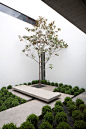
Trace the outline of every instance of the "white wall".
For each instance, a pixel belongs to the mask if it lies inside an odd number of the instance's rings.
[[[22,83],[32,81],[30,80],[38,79],[38,64],[33,60],[28,57],[25,56],[25,52],[24,54],[22,51],[25,47],[25,43],[20,41],[18,37],[18,35],[20,35],[22,36],[26,34],[27,36],[28,32],[25,29],[25,27],[29,27],[33,26],[27,23],[10,16],[1,12],[0,13],[0,87],[5,86],[9,84],[14,85]]]
[[[60,39],[64,39],[65,42],[69,45],[68,48],[59,51],[59,57],[52,57],[48,63],[49,64],[51,64],[52,63],[54,67],[53,70],[48,69],[47,71],[46,78],[47,79],[51,81],[58,82],[60,82],[72,85],[79,85],[77,86],[86,88],[85,83],[86,85],[86,34],[85,34],[80,30],[64,18],[59,14],[44,3],[40,0],[28,0],[22,1],[18,0],[13,1],[9,0],[1,0],[1,2],[23,13],[37,20],[38,16],[42,16],[48,19],[48,22],[55,20],[55,21],[57,28],[61,28],[61,30],[58,35]],[[17,34],[13,32],[13,34],[9,32],[10,35],[15,37],[19,34],[23,34],[27,31],[24,31],[24,25],[25,27],[27,23],[24,23],[22,22],[23,25],[21,26],[19,21],[18,24],[16,19],[16,24],[19,26],[16,26],[19,32]],[[22,54],[21,57],[22,58],[26,61],[27,60],[25,56],[25,55]],[[20,47],[21,42],[17,41],[17,45]],[[6,36],[9,37],[9,40],[6,40],[8,43],[10,39],[10,36]],[[6,76],[5,72],[3,70],[4,76]],[[38,69],[36,69],[36,73],[38,73]],[[15,31],[15,27],[13,29],[13,31]],[[16,38],[12,38],[17,40],[19,40]],[[4,34],[2,35],[5,35],[5,32],[3,32]],[[21,53],[19,49],[18,49],[20,53]],[[8,27],[6,26],[5,26],[6,28]],[[5,62],[1,63],[4,64],[4,63]],[[2,25],[3,27],[3,22]],[[23,69],[23,71],[22,74],[24,71]],[[23,29],[23,33],[22,31]],[[24,62],[23,60],[22,62]],[[26,65],[25,63],[24,65]],[[13,26],[13,23],[12,24]],[[22,33],[19,33],[20,32]],[[3,41],[3,38],[2,39]],[[29,62],[29,59],[28,60]],[[38,79],[38,76],[37,77]]]

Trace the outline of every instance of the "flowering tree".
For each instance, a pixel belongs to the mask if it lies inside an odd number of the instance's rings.
[[[21,51],[24,52],[25,52],[26,56],[32,58],[30,59],[34,59],[39,65],[39,86],[41,86],[41,68],[43,64],[41,60],[41,54],[44,53],[45,53],[46,58],[45,59],[45,64],[47,63],[53,54],[56,54],[54,55],[58,56],[58,53],[57,52],[63,48],[66,48],[68,46],[66,42],[66,45],[65,42],[63,40],[59,40],[58,37],[57,32],[58,34],[58,30],[59,31],[62,29],[58,28],[56,30],[55,21],[51,22],[52,23],[47,24],[47,19],[45,19],[42,17],[40,15],[36,22],[36,27],[34,24],[33,27],[35,28],[31,29],[29,28],[25,28],[30,34],[31,32],[31,36],[25,36],[21,37],[19,34],[19,37],[20,41],[24,41],[28,44],[24,47],[26,48]],[[35,49],[38,55],[39,60],[36,60],[36,58],[34,52],[31,52],[32,48],[33,46],[34,51]],[[52,66],[51,63],[49,68],[53,69],[52,68]]]

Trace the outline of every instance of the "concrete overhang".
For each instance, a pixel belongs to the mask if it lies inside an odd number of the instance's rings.
[[[86,0],[41,0],[45,3],[61,15],[73,24],[82,31],[86,34]]]

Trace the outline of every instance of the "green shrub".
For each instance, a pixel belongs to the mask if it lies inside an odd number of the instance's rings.
[[[5,95],[6,99],[9,98],[9,95]]]
[[[69,107],[71,105],[76,105],[75,102],[74,102],[70,100],[70,101],[67,102],[67,107]]]
[[[2,101],[5,101],[6,99],[6,97],[2,97]]]
[[[79,87],[78,86],[74,86],[73,89],[76,93],[79,89]]]
[[[74,93],[74,96],[76,96],[80,94],[78,90],[77,92]]]
[[[17,85],[16,85],[14,86],[19,86]]]
[[[38,81],[34,80],[33,79],[32,84],[37,84],[37,82]]]
[[[29,121],[35,126],[36,126],[39,120],[38,116],[34,115],[36,114],[32,114],[27,117],[27,121]]]
[[[85,122],[82,120],[77,120],[79,121],[75,121],[74,126],[74,128],[72,129],[86,129],[86,122]]]
[[[4,124],[2,128],[3,129],[17,129],[16,125],[13,124],[15,123],[7,123],[9,124]]]
[[[4,103],[0,106],[0,111],[3,111],[7,109],[7,108]]]
[[[80,93],[85,92],[85,89],[83,88],[79,89],[83,92]]]
[[[76,105],[73,104],[69,106],[68,109],[68,110],[71,115],[74,110],[78,110],[77,109]]]
[[[50,82],[48,80],[47,85],[50,85]]]
[[[57,127],[57,129],[71,129],[70,125],[68,123],[64,122],[60,122]]]
[[[60,101],[56,101],[55,103],[55,107],[56,105],[63,106],[63,103]]]
[[[58,88],[54,88],[53,92],[59,92],[59,89]]]
[[[63,112],[58,112],[55,117],[55,120],[58,125],[59,123],[60,122],[64,122],[62,121],[67,122],[68,121],[67,114]]]
[[[64,104],[67,104],[68,101],[72,101],[73,100],[69,97],[66,97],[64,100]]]
[[[63,83],[59,83],[60,88],[62,85],[63,87]]]
[[[54,83],[55,86],[58,86],[58,83]]]
[[[71,89],[72,89],[72,86],[70,85],[67,86]]]
[[[42,122],[42,123],[39,128],[40,129],[53,129],[52,125],[48,122]]]
[[[10,95],[8,96],[12,95],[12,92],[8,92],[7,95]]]
[[[8,89],[12,89],[12,85],[8,85],[7,88]]]
[[[77,110],[76,110],[72,112],[72,117],[74,121],[77,120],[83,120],[83,115],[81,111]]]
[[[46,122],[46,121],[52,124],[54,119],[54,117],[52,113],[53,112],[47,112],[43,117],[43,121]]]
[[[44,84],[44,82],[45,81],[41,80],[41,84]]]
[[[1,93],[2,95],[3,98],[5,95],[5,93],[4,92]]]
[[[43,80],[43,84],[47,84],[47,80]]]
[[[6,94],[4,95],[7,95],[8,91],[9,90],[5,89],[2,91]]]
[[[25,121],[27,122],[23,122],[20,127],[19,129],[35,129],[34,125],[29,121]]]
[[[23,85],[21,84],[20,84],[18,85]]]
[[[60,92],[61,91],[63,93],[65,93],[65,88],[61,88]]]
[[[27,83],[23,83],[23,85],[27,85]]]
[[[17,96],[13,94],[11,95],[10,96],[10,97],[15,98]]]
[[[66,90],[70,90],[70,89],[67,85]]]
[[[84,109],[86,109],[86,105],[84,104],[80,104],[79,106],[79,110],[83,112]]]
[[[42,107],[42,115],[44,115],[48,112],[52,112],[52,110],[50,106],[48,105],[46,105]]]
[[[50,85],[53,86],[54,86],[54,82],[51,82]]]
[[[86,109],[84,109],[83,113],[84,117],[84,121],[86,122]]]
[[[84,101],[80,99],[77,99],[76,102],[76,106],[79,106],[80,104],[84,104]]]
[[[71,95],[74,95],[74,91],[75,90],[71,89],[69,90]]]
[[[28,82],[28,85],[31,85],[31,82]]]
[[[55,113],[59,112],[63,112],[62,111],[64,112],[64,109],[63,110],[62,106],[56,105],[53,110],[54,110]]]
[[[4,103],[7,108],[7,109],[11,107],[11,102],[6,100]]]
[[[66,85],[62,85],[62,87],[67,88],[69,86],[65,84]]]
[[[1,90],[2,92],[5,88],[6,90],[6,87],[2,87]]]
[[[66,94],[71,94],[70,90],[66,90],[65,93]]]
[[[15,97],[14,99],[17,99],[20,103],[21,99],[21,98],[16,96]]]
[[[19,103],[17,100],[13,100],[11,106],[14,107],[20,104]]]
[[[4,103],[2,102],[4,101],[0,100],[0,106]]]
[[[24,99],[21,99],[21,102],[22,104],[28,102]]]

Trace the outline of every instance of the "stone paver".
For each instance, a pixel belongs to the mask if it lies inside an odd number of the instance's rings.
[[[28,95],[35,97],[37,99],[38,99],[42,100],[46,102],[50,102],[50,101],[54,100],[60,96],[60,93],[56,92],[48,91],[50,90],[45,90],[42,88],[37,88],[24,85],[20,85],[22,86],[13,87],[14,90],[19,91]]]
[[[28,101],[32,100],[33,98],[24,94],[23,94],[12,89],[8,90],[17,96],[23,99],[26,99]]]
[[[82,99],[85,103],[86,105],[86,92],[83,92],[83,93],[73,98],[74,103],[75,102],[77,98]]]

